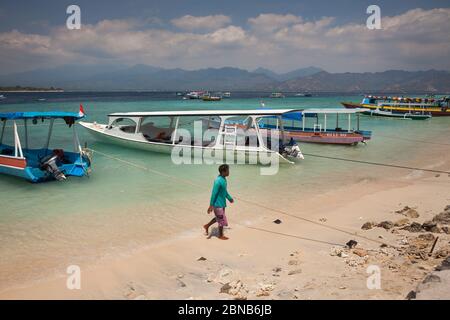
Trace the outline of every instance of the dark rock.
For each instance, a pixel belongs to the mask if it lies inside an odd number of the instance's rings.
[[[198,258],[197,261],[204,261],[208,260],[204,257],[202,256]]]
[[[227,295],[232,288],[230,284],[228,283],[227,283],[223,285],[220,290],[220,293],[227,293]]]
[[[435,233],[440,233],[440,228],[436,225],[438,224],[431,221],[427,221],[422,224],[422,228],[426,231],[427,231]]]
[[[441,228],[442,232],[443,232],[447,234],[450,234],[450,228],[448,226],[444,226]]]
[[[277,219],[272,222],[276,224],[280,224],[283,222],[279,219]]]
[[[372,229],[374,227],[375,223],[371,222],[367,222],[363,224],[361,228],[361,229],[366,230]]]
[[[406,299],[409,300],[416,299],[416,293],[415,291],[411,291],[407,294]]]
[[[413,233],[422,231],[422,225],[416,222],[414,222],[407,226],[403,227],[402,230],[406,230]]]
[[[445,210],[437,215],[433,217],[432,221],[436,223],[445,224],[450,224],[450,209],[448,209],[448,205]]]
[[[450,256],[449,256],[444,260],[442,261],[441,265],[436,268],[437,271],[448,270],[450,270]]]
[[[394,227],[394,223],[391,221],[385,221],[381,222],[376,226],[381,227],[385,229],[388,230]]]
[[[432,274],[430,274],[426,276],[422,283],[425,284],[431,282],[441,282],[441,280],[439,276]]]
[[[357,245],[357,241],[353,240],[351,240],[347,242],[346,245],[347,247],[351,249],[355,247]]]

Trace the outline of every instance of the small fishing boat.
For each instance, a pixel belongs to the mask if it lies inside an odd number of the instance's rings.
[[[350,109],[359,108],[363,108],[373,110],[382,109],[382,111],[391,111],[397,114],[400,113],[417,114],[430,115],[434,117],[446,116],[450,116],[450,97],[443,97],[441,98],[429,97],[422,98],[406,97],[377,96],[369,95],[364,97],[361,103],[347,102],[342,102],[342,105],[346,108]]]
[[[222,98],[219,96],[215,96],[208,94],[203,96],[202,95],[202,100],[205,101],[220,101]]]
[[[362,144],[371,139],[372,131],[360,130],[360,122],[359,115],[362,111],[358,109],[353,110],[339,109],[305,109],[295,113],[289,113],[282,116],[284,130],[286,135],[298,142],[316,143],[323,144],[350,145],[356,145],[361,142]],[[274,121],[267,117],[259,120],[259,127],[263,130],[272,130],[277,129],[281,126],[279,120]],[[346,117],[347,129],[340,128],[340,121],[342,116]],[[328,128],[331,122],[335,122],[335,126]],[[314,123],[308,123],[307,119],[312,119]],[[352,118],[356,115],[356,121]]]
[[[272,94],[271,92],[270,98],[283,98],[286,96],[282,93],[278,92],[273,92]]]
[[[107,124],[99,124],[95,122],[80,122],[80,125],[87,129],[94,137],[101,141],[127,147],[131,147],[154,152],[165,153],[180,155],[190,154],[194,156],[218,158],[223,155],[229,163],[228,152],[232,154],[232,162],[236,155],[243,155],[246,159],[251,157],[262,164],[261,157],[274,156],[290,163],[297,159],[303,159],[303,156],[297,144],[292,142],[284,134],[283,128],[271,134],[262,135],[257,124],[259,119],[266,117],[277,117],[281,119],[282,115],[298,111],[294,109],[282,109],[278,110],[210,110],[176,111],[130,112],[109,114],[109,120]]]
[[[223,98],[230,98],[231,96],[231,92],[224,92],[222,95]]]
[[[421,112],[413,113],[395,112],[397,111],[378,109],[363,109],[362,114],[368,116],[385,117],[398,119],[409,120],[426,120],[431,118],[433,116],[429,113],[426,114]]]
[[[207,93],[204,91],[192,91],[188,93],[187,92],[186,97],[189,99],[200,99]]]
[[[7,98],[2,94],[0,94],[0,100],[5,99]]]
[[[76,131],[75,126],[76,121],[83,118],[84,114],[81,107],[79,113],[63,112],[22,112],[0,113],[0,121],[3,122],[1,131],[0,142],[0,173],[20,177],[32,182],[41,182],[51,180],[65,181],[68,176],[74,176],[81,177],[89,174],[91,161],[89,155],[81,148]],[[72,128],[73,134],[74,152],[61,149],[49,149],[54,123],[58,120],[63,120],[67,126]],[[33,149],[29,148],[29,126],[49,122],[49,131],[45,142],[43,148],[37,149]],[[19,137],[18,126],[17,121],[23,121],[24,135],[24,148]],[[9,140],[13,141],[13,145],[4,144],[5,136],[6,131],[11,132],[12,136]],[[7,127],[7,123],[11,123],[12,126]]]

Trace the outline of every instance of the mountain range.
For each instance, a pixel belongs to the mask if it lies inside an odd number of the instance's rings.
[[[108,65],[65,65],[48,69],[40,69],[7,75],[0,75],[0,86],[17,86],[58,87],[68,90],[106,91],[110,90],[151,91],[178,91],[191,90],[268,91],[299,92],[327,92],[360,93],[380,92],[393,93],[415,93],[426,92],[445,93],[450,92],[450,72],[434,70],[422,71],[412,71],[392,70],[381,72],[349,73],[330,73],[316,67],[301,68],[287,73],[277,73],[265,68],[259,68],[253,71],[230,67],[187,70],[178,68],[169,69],[139,64],[134,66]]]

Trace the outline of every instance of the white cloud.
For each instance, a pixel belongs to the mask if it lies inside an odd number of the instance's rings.
[[[181,29],[191,31],[197,30],[204,31],[209,31],[217,29],[222,27],[232,22],[230,16],[220,15],[198,16],[186,15],[172,20],[171,21],[172,24]]]
[[[362,24],[351,24],[335,25],[333,17],[325,17],[312,21],[291,15],[263,14],[249,19],[247,28],[228,24],[230,19],[214,19],[214,23],[207,19],[183,25],[191,31],[174,31],[155,28],[146,28],[136,20],[105,20],[92,25],[83,25],[81,30],[69,30],[63,27],[52,30],[49,35],[26,34],[15,30],[8,32],[0,33],[0,71],[9,72],[66,63],[93,63],[112,62],[132,64],[143,63],[166,67],[180,67],[190,69],[215,66],[236,66],[250,69],[262,66],[284,71],[307,65],[315,65],[332,72],[347,71],[372,71],[390,69],[450,69],[450,9],[435,9],[431,10],[415,9],[396,16],[382,18],[382,30],[369,30]],[[190,32],[202,25],[202,33]],[[187,21],[184,16],[180,21]]]

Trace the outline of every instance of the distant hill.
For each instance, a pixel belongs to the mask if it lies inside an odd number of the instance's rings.
[[[433,70],[412,72],[408,71],[394,70],[372,73],[330,73],[315,67],[302,68],[283,74],[279,74],[267,69],[259,68],[251,72],[246,70],[231,67],[198,69],[200,70],[168,69],[140,64],[135,66],[113,65],[67,65],[49,69],[41,69],[32,71],[0,76],[0,86],[9,87],[21,86],[26,87],[49,87],[62,88],[66,90],[95,90],[99,91],[118,90],[180,91],[185,90],[219,90],[307,92],[335,92],[358,93],[383,92],[390,93],[450,92],[450,72]]]
[[[260,67],[252,72],[256,73],[264,74],[278,81],[285,81],[293,79],[312,75],[320,72],[324,70],[321,69],[316,67],[310,67],[297,69],[293,71],[285,73],[276,73],[268,69],[262,68]]]
[[[389,71],[372,73],[330,73],[323,71],[310,76],[288,80],[277,86],[277,90],[284,91],[301,91],[324,92],[355,92],[364,93],[375,92],[398,93],[407,93],[434,92],[443,93],[450,92],[450,72],[433,70],[409,72],[410,71],[390,70]]]

